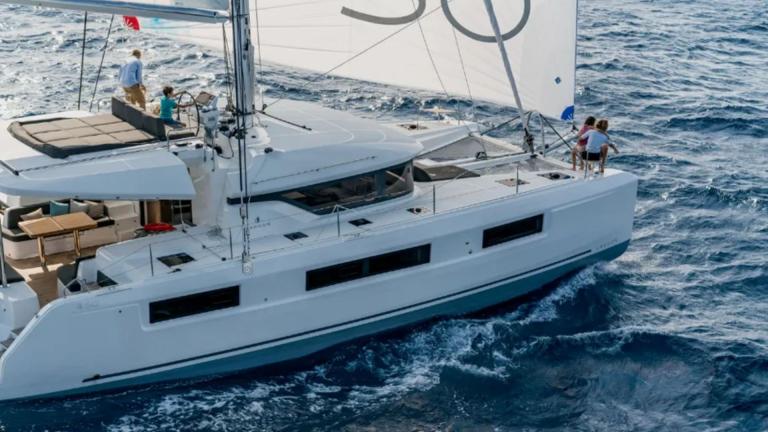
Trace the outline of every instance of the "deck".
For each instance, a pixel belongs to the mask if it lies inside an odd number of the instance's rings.
[[[57,281],[57,269],[63,265],[74,263],[76,257],[74,252],[67,252],[48,256],[48,263],[46,267],[41,266],[40,261],[37,257],[19,260],[6,259],[6,263],[15,269],[25,280],[32,290],[34,290],[38,297],[40,308],[57,299],[58,298]],[[82,256],[93,256],[99,247],[90,247],[82,249]]]

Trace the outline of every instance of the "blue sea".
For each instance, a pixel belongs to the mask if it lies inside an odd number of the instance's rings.
[[[614,262],[582,270],[533,299],[474,316],[443,320],[341,347],[324,359],[289,370],[158,386],[84,398],[0,405],[0,425],[7,431],[718,431],[768,431],[768,3],[764,0],[581,0],[579,36],[577,118],[590,114],[609,118],[621,151],[608,164],[635,173],[640,180],[634,239],[627,253]],[[82,22],[78,14],[0,5],[0,118],[73,108],[77,103]],[[267,65],[261,79],[268,96],[302,99],[376,118],[399,119],[422,115],[419,108],[470,104],[389,87],[327,77],[307,87],[308,74]],[[156,88],[167,81],[189,90],[221,88],[225,79],[220,54],[120,28],[114,32],[96,102],[114,92],[116,69],[133,47],[144,47],[149,87]],[[87,50],[87,106],[109,19],[100,15],[92,23]],[[478,104],[476,118],[496,121],[514,115],[513,108]],[[500,130],[498,136],[513,136],[514,130]]]

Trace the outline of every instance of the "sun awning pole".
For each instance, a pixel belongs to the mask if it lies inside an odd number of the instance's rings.
[[[524,119],[525,111],[519,93],[514,75],[502,35],[496,14],[491,0],[484,0],[485,5],[494,33],[497,44],[499,48],[506,72],[515,100],[519,113],[519,118]],[[531,153],[534,153],[532,135],[530,134],[528,125],[523,121],[524,134],[526,142],[529,146]]]

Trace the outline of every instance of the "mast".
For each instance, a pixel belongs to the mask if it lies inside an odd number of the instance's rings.
[[[519,93],[514,75],[501,32],[497,17],[493,5],[492,0],[484,0],[485,5],[494,33],[496,41],[500,51],[506,73],[513,93],[519,114],[520,119],[524,129],[525,141],[528,145],[531,153],[534,153],[533,142],[533,137],[530,133],[528,124],[525,120],[525,111]]]
[[[244,272],[250,272],[249,198],[248,187],[248,165],[249,161],[247,140],[249,135],[247,130],[254,126],[255,104],[255,88],[254,55],[251,39],[249,0],[231,0],[231,15],[233,31],[233,49],[235,92],[235,101],[236,137],[238,145],[239,179],[240,183],[241,199],[240,215],[242,223],[243,239],[243,250],[242,255]]]

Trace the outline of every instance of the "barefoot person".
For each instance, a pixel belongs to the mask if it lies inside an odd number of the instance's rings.
[[[146,99],[144,93],[146,90],[143,83],[143,65],[141,61],[142,54],[140,50],[135,49],[120,70],[119,77],[120,84],[123,88],[126,102],[135,104],[139,106],[143,109],[146,109]]]
[[[590,115],[585,121],[583,125],[578,134],[578,141],[576,146],[571,150],[572,156],[572,168],[575,172],[576,168],[576,160],[577,156],[584,152],[586,148],[587,142],[587,138],[583,137],[586,133],[594,128],[596,122],[596,118]],[[584,162],[582,158],[580,161],[580,169],[583,169],[583,164]]]
[[[582,154],[583,159],[590,161],[600,161],[600,172],[604,174],[604,168],[607,157],[609,147],[613,149],[615,153],[619,153],[615,145],[610,140],[610,138],[607,132],[609,125],[607,119],[601,119],[596,124],[594,129],[587,132],[584,136],[587,140],[586,150]]]

